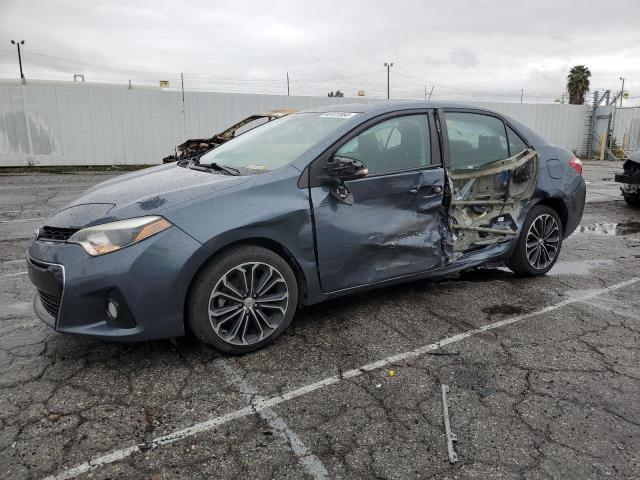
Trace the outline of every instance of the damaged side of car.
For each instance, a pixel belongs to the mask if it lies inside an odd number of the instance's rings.
[[[538,153],[531,149],[526,149],[509,158],[493,163],[477,172],[449,171],[448,176],[452,193],[452,198],[448,213],[450,227],[454,235],[452,249],[454,259],[470,251],[495,243],[510,241],[519,234],[517,219],[534,192],[538,174]]]
[[[425,109],[386,115],[364,123],[317,159],[303,175],[310,192],[319,280],[325,292],[335,292],[424,274],[453,271],[464,265],[478,264],[506,252],[518,236],[523,214],[535,191],[539,172],[539,157],[537,152],[498,115],[476,110],[429,110]]]

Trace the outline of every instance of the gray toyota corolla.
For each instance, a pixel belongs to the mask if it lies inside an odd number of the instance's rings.
[[[556,263],[563,239],[572,233],[582,217],[586,191],[580,162],[570,151],[552,145],[524,126],[498,113],[453,105],[416,102],[392,102],[375,105],[347,105],[296,113],[260,126],[200,156],[124,175],[97,185],[47,219],[28,249],[29,276],[37,289],[33,307],[40,318],[59,332],[116,340],[143,340],[181,336],[188,327],[199,339],[228,353],[253,351],[275,340],[288,326],[298,308],[341,295],[405,281],[437,276],[489,264],[503,263],[518,275],[542,275]]]

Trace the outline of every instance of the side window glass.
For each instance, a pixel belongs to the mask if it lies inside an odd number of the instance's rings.
[[[426,115],[410,115],[387,120],[372,127],[346,143],[335,154],[360,160],[368,167],[370,174],[382,173],[430,166],[430,140],[428,123]]]
[[[512,156],[522,151],[527,148],[528,148],[525,142],[521,138],[518,134],[516,134],[514,130],[507,126],[507,130],[509,145],[509,151],[511,156]]]
[[[492,162],[509,158],[509,150],[505,126],[502,120],[492,116],[474,113],[448,112],[445,117],[449,147],[451,168],[455,170],[465,169],[478,169]]]

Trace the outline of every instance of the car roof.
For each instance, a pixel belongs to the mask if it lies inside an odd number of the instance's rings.
[[[329,105],[307,109],[306,112],[340,112],[363,113],[373,113],[377,114],[401,110],[417,109],[424,108],[477,108],[467,104],[452,102],[431,102],[411,100],[382,100],[370,102],[356,102],[344,104]]]
[[[501,117],[506,120],[535,147],[549,145],[549,142],[528,127],[516,120],[508,116],[490,109],[459,102],[437,102],[410,100],[381,100],[372,102],[355,102],[343,104],[330,105],[308,109],[300,113],[344,112],[364,114],[368,118],[387,113],[405,110],[421,109],[425,108],[440,109],[453,108],[475,110],[479,112],[485,112],[492,113]]]

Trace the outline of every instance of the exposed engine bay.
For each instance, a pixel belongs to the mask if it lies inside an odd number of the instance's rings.
[[[451,193],[448,211],[449,227],[453,234],[453,260],[468,252],[492,244],[510,240],[519,234],[517,220],[524,205],[533,196],[538,176],[538,153],[531,149],[526,149],[507,159],[491,163],[478,170],[469,171],[463,170],[452,170],[448,172],[449,188]]]

